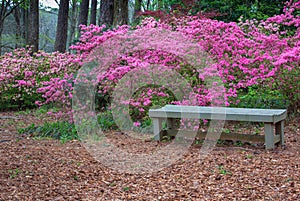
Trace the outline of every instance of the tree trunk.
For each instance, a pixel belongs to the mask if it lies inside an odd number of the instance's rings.
[[[0,56],[2,53],[2,36],[4,23],[6,11],[7,11],[7,2],[4,0],[2,0],[0,6],[1,4],[0,13]]]
[[[119,25],[128,24],[128,0],[115,0],[114,3],[114,21],[113,25],[115,26]]]
[[[3,46],[2,41],[3,25],[3,22],[0,21],[0,56],[2,53],[2,44]]]
[[[97,8],[97,0],[92,0],[91,5],[91,11],[90,20],[90,24],[96,25]]]
[[[57,25],[55,42],[54,51],[65,52],[66,48],[67,41],[68,25],[68,20],[69,4],[69,0],[61,0],[60,2],[59,9]]]
[[[79,24],[78,25],[82,24],[83,25],[87,25],[88,16],[89,8],[89,0],[82,0],[80,6],[79,20]]]
[[[73,43],[77,29],[78,10],[77,0],[72,0],[72,7],[69,19],[70,26],[69,29],[69,33],[68,46],[69,46]]]
[[[28,44],[32,46],[32,52],[37,52],[39,47],[38,48],[39,42],[39,0],[30,0],[29,15],[29,19],[30,19],[29,23]]]
[[[114,9],[114,0],[101,0],[100,7],[100,14],[98,23],[99,25],[100,26],[104,24],[108,27],[111,27],[113,25]]]
[[[28,24],[29,20],[28,21],[29,17],[29,10],[24,8],[21,8],[22,16],[22,29],[21,34],[22,32],[22,36],[25,40],[25,43],[28,44],[28,32],[29,22]]]
[[[16,34],[15,32],[16,41],[15,48],[17,48],[21,47],[21,38],[22,40],[21,30],[20,9],[18,6],[14,11],[13,13],[16,24]]]

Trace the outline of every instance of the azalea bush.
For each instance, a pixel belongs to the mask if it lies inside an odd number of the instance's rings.
[[[211,72],[219,72],[211,75],[220,77],[226,89],[223,95],[225,99],[224,104],[228,106],[235,106],[273,108],[287,108],[296,111],[299,106],[300,75],[299,70],[300,19],[299,14],[300,2],[287,2],[282,14],[261,21],[240,19],[239,23],[232,22],[228,23],[211,19],[189,16],[173,19],[171,25],[152,18],[146,18],[134,29],[141,32],[151,32],[153,28],[158,29],[174,30],[185,35],[189,39],[195,41],[209,56],[215,62],[211,67]],[[187,94],[189,101],[179,101],[170,98],[168,103],[196,105],[209,105],[214,97],[210,91],[205,88],[205,80],[208,74],[201,69],[193,68],[175,55],[159,50],[145,50],[124,55],[110,66],[106,72],[99,76],[99,81],[98,93],[111,97],[114,89],[121,78],[134,69],[141,69],[145,66],[152,64],[162,65],[169,69],[173,69],[184,77],[196,93],[192,98]],[[89,54],[92,50],[105,42],[108,38],[128,33],[129,27],[120,27],[107,33],[99,31],[97,26],[85,27],[86,32],[81,42],[72,47],[83,55],[82,59]],[[154,90],[149,87],[145,92],[148,96],[141,93],[136,98],[122,103],[129,104],[135,117],[145,116],[148,108],[154,105]],[[247,103],[246,99],[253,96],[257,98],[257,104]],[[281,99],[275,105],[268,99]],[[248,91],[253,94],[247,96]],[[271,91],[275,93],[264,94]]]
[[[178,30],[182,31],[189,35],[194,39],[196,38],[201,46],[215,58],[218,70],[228,91],[233,92],[231,98],[231,105],[235,101],[239,102],[239,92],[244,91],[249,87],[257,84],[261,90],[266,89],[279,92],[285,98],[290,100],[290,109],[295,109],[299,107],[299,100],[300,78],[299,73],[300,27],[300,15],[299,17],[300,2],[292,3],[291,0],[284,9],[284,14],[269,18],[265,21],[247,20],[238,24],[234,23],[227,23],[216,21],[199,19],[186,21],[184,26],[179,27]]]
[[[31,55],[31,51],[30,48],[20,48],[22,49],[17,49],[10,53],[6,53],[0,57],[0,103],[0,109],[4,109],[17,108],[21,109],[34,107],[51,102],[56,104],[60,100],[61,93],[65,93],[66,86],[65,85],[65,80],[78,70],[79,65],[73,62],[76,56],[65,52],[64,54],[56,52],[50,54],[40,51]],[[47,89],[43,87],[50,86],[51,84],[51,88]],[[72,98],[68,95],[68,99]]]

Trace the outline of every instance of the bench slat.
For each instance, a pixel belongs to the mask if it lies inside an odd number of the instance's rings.
[[[149,109],[149,117],[166,118],[181,118],[204,119],[225,120],[242,121],[259,122],[276,123],[285,119],[287,114],[286,110],[282,109],[261,109],[239,108],[217,107],[186,106],[174,105],[167,105],[159,109]]]
[[[237,141],[254,142],[265,142],[265,136],[263,135],[252,135],[246,134],[230,133],[226,133],[222,132],[219,139],[222,140],[233,140]],[[191,137],[195,137],[199,139],[205,139],[207,135],[207,132],[197,131],[196,137],[194,131],[184,131],[185,135],[187,138]],[[162,135],[172,136],[176,136],[176,135],[178,131],[179,130],[173,129],[169,130],[164,130],[162,131]],[[274,138],[275,144],[279,142],[280,142],[280,137],[279,135],[275,135]]]

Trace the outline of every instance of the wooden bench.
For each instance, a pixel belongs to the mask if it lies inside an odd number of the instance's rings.
[[[264,123],[265,136],[261,135],[234,134],[232,133],[222,133],[219,139],[226,140],[235,140],[257,142],[264,142],[266,149],[273,149],[275,145],[279,143],[284,146],[284,121],[287,115],[287,111],[284,109],[258,109],[240,108],[218,107],[211,107],[189,106],[167,105],[163,107],[158,109],[149,109],[149,115],[153,120],[155,140],[161,140],[163,131],[162,130],[162,123],[165,118],[168,128],[166,133],[170,134],[174,133],[174,124],[174,120],[183,118],[192,119],[224,120],[229,121],[236,121],[259,122]],[[202,134],[202,138],[205,138],[204,132]]]

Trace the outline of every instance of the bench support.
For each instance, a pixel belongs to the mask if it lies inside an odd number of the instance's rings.
[[[153,119],[154,133],[154,138],[156,141],[160,141],[162,138],[162,132],[161,134],[162,128],[162,119],[160,118],[153,118],[152,121]]]
[[[265,123],[264,127],[265,133],[265,143],[266,149],[274,149],[275,142],[274,137],[274,124],[270,123]]]
[[[284,121],[281,121],[275,124],[275,134],[280,136],[280,144],[283,145],[284,145]]]
[[[265,123],[265,127],[264,125],[265,131],[265,139],[266,149],[274,149],[274,145],[278,143],[279,143],[282,145],[284,145],[284,121],[280,121],[275,124],[269,123]],[[275,127],[275,136],[274,133],[274,125]],[[279,139],[279,140],[276,139],[280,138]]]

